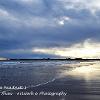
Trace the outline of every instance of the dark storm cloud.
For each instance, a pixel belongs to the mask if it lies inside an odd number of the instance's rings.
[[[11,51],[14,50],[24,49],[29,50],[29,53],[22,54],[22,58],[23,57],[39,56],[34,54],[30,51],[33,48],[41,48],[64,47],[72,45],[86,40],[87,39],[91,39],[94,41],[99,41],[100,39],[100,34],[99,36],[100,30],[100,21],[99,8],[97,9],[92,9],[92,6],[84,6],[87,0],[83,3],[83,6],[81,2],[76,3],[71,0],[70,2],[67,0],[28,0],[0,0],[0,48],[1,52],[0,54],[1,56],[6,55],[10,57],[17,57],[18,54],[12,54]],[[80,7],[77,7],[78,4],[81,4]],[[3,55],[3,51],[8,51],[6,52]],[[91,11],[95,10],[95,12],[94,13]],[[66,18],[70,18],[67,21]],[[18,51],[20,55],[20,51]],[[42,58],[42,55],[38,55],[41,56]]]

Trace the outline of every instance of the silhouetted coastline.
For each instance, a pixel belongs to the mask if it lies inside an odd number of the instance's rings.
[[[12,59],[0,60],[1,61],[100,61],[100,59],[94,58],[87,58],[89,59],[83,58],[35,58],[37,59],[33,58],[35,59]]]

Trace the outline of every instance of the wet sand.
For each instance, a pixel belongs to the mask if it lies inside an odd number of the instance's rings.
[[[28,64],[21,65],[19,68],[17,64],[16,64],[11,67],[11,65],[4,65],[9,67],[2,68],[4,67],[4,66],[0,68],[4,71],[6,71],[10,74],[7,76],[1,72],[0,76],[2,76],[0,79],[1,79],[0,83],[3,85],[8,83],[10,87],[11,83],[12,83],[19,83],[19,87],[23,82],[23,86],[24,84],[28,85],[26,86],[31,85],[24,90],[19,90],[13,91],[14,95],[12,96],[0,96],[0,99],[3,100],[100,100],[100,63],[98,62],[81,62],[83,63],[77,62],[78,63],[74,62],[69,63],[63,62],[58,63],[52,62],[47,63],[46,61],[46,63]],[[49,93],[61,93],[59,92],[67,93],[67,95],[53,95],[55,96],[47,95],[37,95],[24,96],[26,95],[16,96],[17,95],[15,94],[19,92],[21,93],[32,92],[36,92],[39,94],[40,92]],[[13,72],[17,70],[18,72],[18,69],[20,73],[19,75],[17,71],[15,74]],[[5,80],[9,77],[10,77],[9,81]],[[25,77],[25,72],[27,75],[27,77]],[[11,74],[11,72],[13,76],[11,77]],[[39,66],[40,64],[41,66],[41,67]],[[21,78],[19,77],[22,76]],[[23,67],[24,65],[24,69]],[[23,72],[22,70],[23,68]],[[33,77],[33,81],[32,79]],[[21,80],[22,82],[20,82]],[[30,69],[32,70],[29,70]],[[12,70],[14,71],[11,71]],[[22,72],[24,73],[21,73]],[[25,78],[22,78],[23,77]]]

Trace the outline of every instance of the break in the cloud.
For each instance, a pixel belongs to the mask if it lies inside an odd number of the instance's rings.
[[[76,59],[76,57],[91,58],[99,58],[100,56],[100,44],[98,43],[92,43],[92,42],[88,40],[86,41],[85,42],[81,44],[81,43],[76,44],[70,47],[60,48],[47,48],[49,49],[45,48],[40,49],[42,48],[38,49],[40,48],[37,48],[33,49],[32,51],[37,53],[50,54],[59,56],[64,57],[75,57]]]
[[[100,55],[99,51],[100,37],[100,0],[0,0],[0,56],[4,57],[15,58],[21,58],[50,57],[69,57],[67,56],[74,57],[97,57]],[[92,42],[86,42],[89,38]],[[90,49],[91,53],[87,51],[89,51]]]

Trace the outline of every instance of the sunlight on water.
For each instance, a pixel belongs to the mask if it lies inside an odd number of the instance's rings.
[[[72,70],[72,73],[83,74],[88,74],[93,73],[95,73],[93,72],[98,70],[95,68],[92,67],[94,66],[81,66],[83,67],[75,68],[76,69]]]
[[[78,79],[86,80],[87,83],[87,81],[96,80],[100,80],[100,62],[75,62],[69,62],[65,61],[67,62],[60,61],[62,62],[57,61],[51,62],[44,62],[38,61],[40,62],[22,62],[24,63],[18,62],[1,62],[0,65],[0,84],[4,85],[4,84],[9,86],[13,84],[12,83],[15,85],[24,85],[28,87],[28,88],[33,87],[38,87],[44,85],[46,85],[53,82],[57,80],[59,80],[64,77],[66,80],[69,79],[73,80],[73,79],[77,80]]]
[[[96,63],[98,64],[91,64],[84,66],[84,63],[82,66],[81,63],[79,67],[73,67],[72,70],[68,71],[68,70],[63,71],[61,75],[65,76],[69,76],[68,75],[73,77],[76,78],[82,79],[80,78],[84,79],[83,78],[86,80],[98,79],[99,78],[100,80],[99,76],[100,78],[100,63]]]

